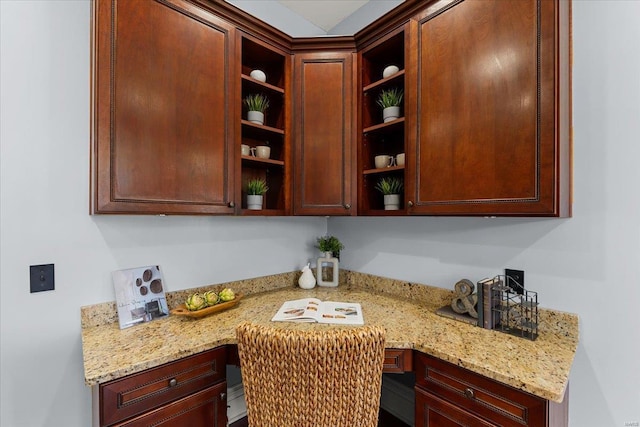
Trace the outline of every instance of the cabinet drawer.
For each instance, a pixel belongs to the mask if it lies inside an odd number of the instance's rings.
[[[113,427],[146,427],[150,426],[159,427],[182,426],[195,427],[199,426],[208,427],[222,427],[226,425],[226,381],[218,384],[144,414],[118,424]]]
[[[205,388],[225,378],[226,370],[226,347],[211,350],[116,380],[100,385],[99,393],[101,405],[100,424],[106,426],[152,409]]]
[[[547,426],[547,401],[454,365],[421,353],[415,353],[416,385],[422,387],[435,395],[487,420],[506,426]]]
[[[420,425],[427,426],[450,427],[475,426],[476,427],[494,427],[495,424],[490,423],[439,398],[426,391],[420,389],[420,387],[416,387],[416,420],[421,420]]]
[[[412,370],[412,350],[406,349],[385,349],[383,372],[388,373],[400,373],[407,372]]]

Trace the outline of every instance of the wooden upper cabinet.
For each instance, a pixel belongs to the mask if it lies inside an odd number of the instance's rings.
[[[92,213],[205,214],[234,212],[233,152],[231,148],[234,114],[231,77],[236,75],[231,63],[235,28],[208,12],[182,0],[119,1],[111,0],[97,0],[93,3],[92,124]]]
[[[355,215],[357,206],[353,203],[355,196],[355,180],[353,176],[355,155],[355,128],[353,121],[355,117],[354,88],[354,52],[322,52],[297,53],[294,56],[294,96],[293,107],[296,117],[294,121],[294,215]]]
[[[570,158],[569,3],[565,1],[543,0],[506,1],[502,0],[464,1],[447,1],[434,2],[412,23],[416,37],[415,80],[416,142],[408,148],[407,193],[410,214],[471,215],[570,216]],[[412,84],[414,76],[409,76],[407,81]]]

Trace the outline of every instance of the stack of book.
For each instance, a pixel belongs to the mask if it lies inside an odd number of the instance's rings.
[[[500,311],[501,295],[499,287],[503,285],[503,281],[502,281],[499,276],[492,278],[486,278],[479,281],[477,285],[478,303],[477,302],[478,320],[477,325],[487,329],[493,329],[500,324]]]

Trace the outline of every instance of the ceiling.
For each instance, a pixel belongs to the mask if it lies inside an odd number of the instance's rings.
[[[296,13],[315,25],[326,31],[328,31],[367,3],[373,0],[277,0],[277,2]]]

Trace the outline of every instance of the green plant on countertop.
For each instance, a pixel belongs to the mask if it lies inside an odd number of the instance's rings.
[[[383,177],[376,183],[375,188],[379,191],[384,195],[401,194],[403,187],[403,183],[402,179],[395,177]]]
[[[261,94],[251,94],[244,98],[243,102],[247,107],[248,111],[258,111],[264,113],[268,109],[269,105],[269,99],[265,95]]]
[[[403,90],[398,88],[394,88],[392,89],[382,90],[376,102],[380,107],[385,108],[397,106],[400,106],[403,98]]]
[[[338,238],[334,236],[327,235],[323,236],[317,238],[317,248],[322,252],[330,252],[337,258],[339,258],[340,250],[344,249],[344,245],[340,242]]]
[[[265,180],[263,179],[250,179],[247,183],[247,195],[264,195],[269,189]]]

